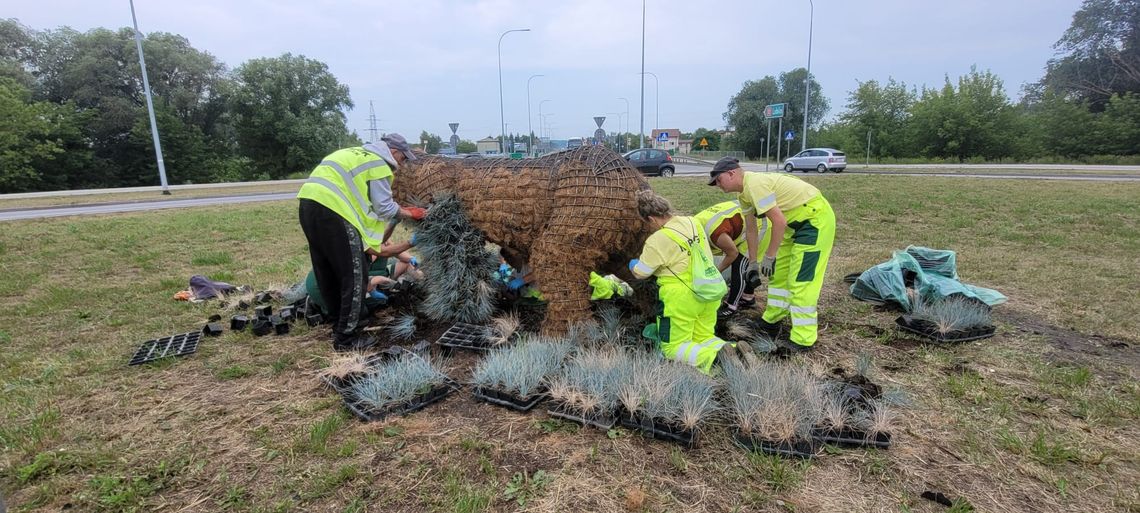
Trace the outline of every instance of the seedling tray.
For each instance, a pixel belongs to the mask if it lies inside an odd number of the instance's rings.
[[[429,390],[415,396],[407,401],[393,404],[382,408],[376,408],[363,404],[351,393],[351,389],[346,389],[341,392],[345,405],[349,411],[363,421],[380,421],[391,415],[406,415],[422,409],[441,400],[451,393],[456,387],[454,382],[448,381],[434,386]]]
[[[610,430],[617,424],[617,420],[616,416],[609,412],[600,412],[592,415],[586,414],[576,413],[567,408],[562,403],[555,403],[546,411],[550,416],[575,422],[582,425],[591,426],[604,431]]]
[[[504,407],[521,412],[526,412],[532,409],[539,403],[549,396],[544,391],[535,393],[525,397],[520,397],[514,394],[490,388],[476,387],[473,392],[476,399],[495,405]]]
[[[934,324],[927,321],[912,318],[908,314],[896,318],[896,323],[900,329],[941,343],[959,343],[988,338],[994,336],[996,329],[993,325],[973,328],[966,330],[958,330],[944,333],[940,332]]]
[[[620,417],[620,422],[623,427],[638,430],[654,439],[674,442],[691,449],[697,446],[699,442],[699,432],[695,430],[687,430],[682,427],[650,418],[642,415],[632,415],[624,412]]]
[[[838,431],[817,428],[813,430],[812,437],[815,441],[826,444],[833,444],[843,448],[877,447],[883,449],[888,449],[891,445],[892,438],[890,433],[877,433],[873,436],[868,436],[865,432],[849,429],[842,429]]]
[[[202,331],[196,331],[145,341],[137,350],[128,363],[131,366],[137,365],[172,356],[183,356],[195,352],[202,337]]]
[[[361,372],[351,373],[339,378],[330,376],[326,376],[321,378],[323,382],[343,395],[348,388],[356,381],[384,363],[397,358],[408,349],[398,346],[392,346],[379,352],[368,355],[365,362],[366,371]]]
[[[786,457],[795,457],[807,459],[813,458],[820,453],[822,445],[813,440],[798,440],[779,442],[775,442],[751,437],[736,430],[733,434],[735,442],[743,448],[750,451]]]
[[[437,341],[438,345],[447,347],[484,351],[490,348],[490,342],[488,339],[488,327],[459,322],[456,323],[443,333]]]

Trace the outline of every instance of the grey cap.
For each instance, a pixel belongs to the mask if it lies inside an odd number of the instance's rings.
[[[397,133],[390,133],[380,139],[393,151],[399,151],[405,155],[408,160],[417,160],[416,156],[412,151],[406,139],[401,135]]]
[[[708,184],[711,186],[716,185],[716,180],[719,175],[725,172],[740,168],[739,161],[736,157],[726,156],[717,161],[710,173],[710,180]]]

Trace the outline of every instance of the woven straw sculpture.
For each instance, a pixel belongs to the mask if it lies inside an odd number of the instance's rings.
[[[649,188],[648,181],[620,155],[602,147],[591,146],[526,160],[492,159],[452,159],[430,155],[397,169],[393,193],[399,204],[427,205],[437,193],[452,193],[460,200],[472,224],[485,233],[488,240],[502,247],[509,263],[517,268],[524,262],[529,264],[548,305],[543,331],[550,333],[563,334],[572,324],[589,318],[588,274],[592,270],[631,278],[625,264],[638,255],[650,231],[637,212],[636,192]]]

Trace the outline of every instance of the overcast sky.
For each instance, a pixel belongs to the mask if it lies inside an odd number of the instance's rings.
[[[355,107],[348,115],[350,128],[368,138],[369,100],[373,101],[381,130],[417,138],[422,129],[448,138],[448,122],[460,122],[459,136],[472,140],[499,133],[500,119],[496,45],[504,30],[530,27],[530,32],[509,34],[502,40],[502,75],[505,116],[508,132],[527,132],[527,79],[532,75],[530,98],[533,130],[539,134],[539,102],[547,119],[547,135],[562,139],[593,134],[593,116],[607,116],[605,128],[616,131],[619,119],[635,133],[639,130],[642,2],[634,0],[570,0],[566,1],[462,0],[372,1],[356,0],[134,0],[142,32],[168,31],[186,36],[196,48],[212,53],[232,68],[251,58],[297,53],[326,62],[336,77],[350,88]],[[941,86],[947,73],[953,80],[973,66],[991,70],[1004,80],[1007,93],[1016,101],[1024,84],[1038,80],[1058,38],[1068,26],[1080,0],[816,0],[810,69],[831,101],[830,118],[842,111],[848,93],[861,81],[894,78],[912,85]],[[722,127],[727,102],[745,82],[807,64],[809,0],[710,0],[704,1],[648,0],[644,69],[660,77],[660,126],[690,131],[700,127]],[[79,30],[131,26],[129,0],[5,0],[1,17],[12,17],[37,30],[66,25]],[[658,109],[653,76],[645,79],[645,132],[657,126]]]

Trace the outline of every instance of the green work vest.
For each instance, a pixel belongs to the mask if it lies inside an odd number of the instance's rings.
[[[373,211],[368,195],[368,182],[383,179],[394,180],[391,169],[380,156],[361,147],[353,147],[339,150],[329,155],[314,169],[309,178],[302,186],[297,197],[315,201],[335,212],[355,227],[360,234],[365,245],[379,251],[387,225],[386,221]]]
[[[697,213],[693,216],[702,226],[706,237],[711,236],[712,232],[725,220],[741,213],[739,201],[733,200],[715,204]],[[740,235],[733,240],[735,244],[741,254],[747,255],[747,246],[746,231],[742,229]],[[768,230],[768,221],[767,217],[760,217],[757,222],[759,226],[758,243],[762,245]],[[710,239],[710,249],[715,256],[723,253]]]
[[[720,300],[727,292],[727,286],[713,259],[706,233],[698,227],[695,218],[688,218],[693,231],[692,235],[682,233],[671,228],[664,228],[664,234],[678,244],[690,257],[688,268],[679,275],[670,271],[676,278],[690,288],[698,299],[707,302]]]

